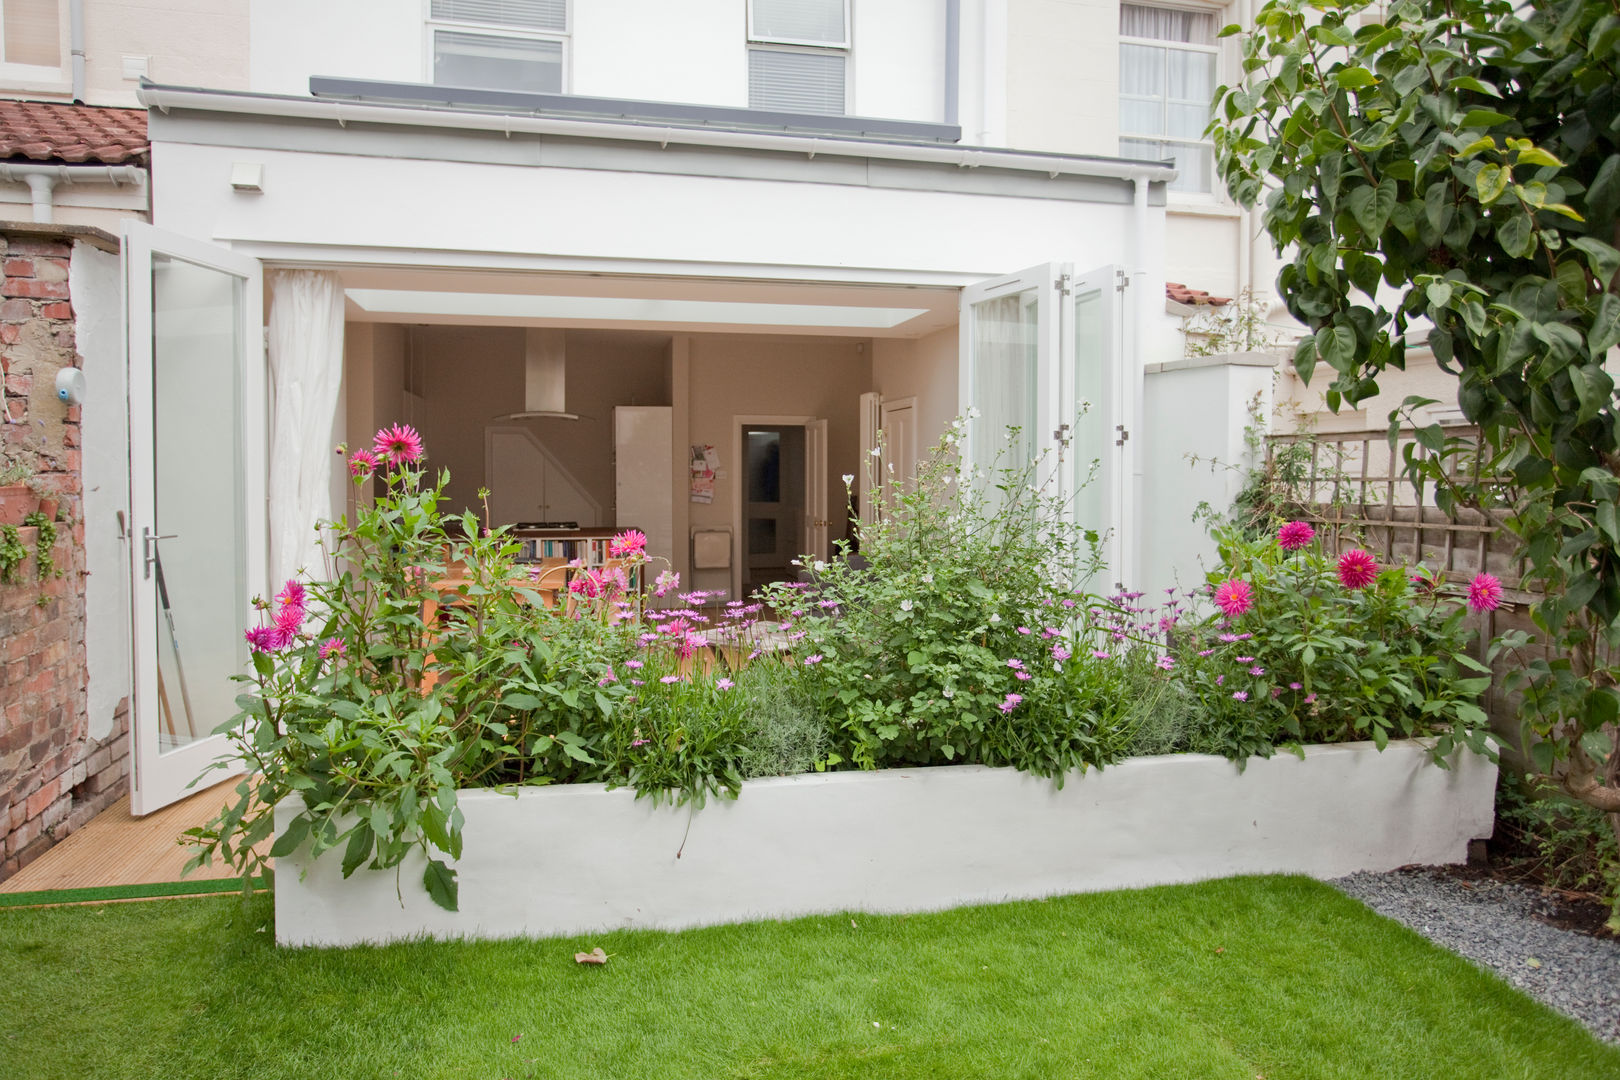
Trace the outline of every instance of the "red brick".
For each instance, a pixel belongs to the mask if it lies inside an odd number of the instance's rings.
[[[41,281],[64,282],[68,280],[69,272],[69,261],[65,258],[40,258],[33,261],[33,272],[32,276]]]
[[[22,322],[34,318],[34,309],[31,303],[23,299],[13,299],[0,302],[0,320],[12,322]]]
[[[5,258],[3,265],[3,272],[5,276],[34,277],[34,263],[32,258],[23,257]]]
[[[61,791],[59,778],[53,778],[28,797],[27,804],[27,815],[30,819],[39,817],[49,805],[56,800]]]
[[[30,844],[41,832],[38,819],[24,820],[22,825],[9,833],[6,839],[6,851],[8,855],[16,855],[18,851]]]
[[[73,310],[71,304],[67,302],[44,304],[40,310],[40,315],[45,318],[50,319],[65,320],[73,318]]]
[[[33,378],[32,374],[7,374],[4,383],[6,392],[15,395],[26,397],[31,393]]]
[[[27,410],[27,403],[25,398],[14,398],[6,403],[6,411],[10,423],[19,424],[25,421]]]
[[[7,278],[0,286],[0,295],[12,297],[26,297],[40,299],[67,299],[69,292],[67,282],[43,282],[31,279]]]

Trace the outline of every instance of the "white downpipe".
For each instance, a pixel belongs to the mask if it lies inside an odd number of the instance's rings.
[[[86,88],[84,29],[84,0],[70,0],[69,6],[70,24],[70,44],[72,100],[76,102],[83,102]]]
[[[936,145],[887,143],[830,137],[777,135],[733,131],[440,110],[300,98],[203,91],[147,86],[137,92],[142,104],[166,113],[173,109],[332,121],[341,125],[361,123],[597,138],[668,145],[705,146],[956,165],[961,168],[999,168],[1059,175],[1167,182],[1175,176],[1175,167],[1102,158],[1005,152]]]
[[[1130,435],[1124,446],[1124,468],[1130,481],[1123,485],[1121,515],[1122,526],[1130,541],[1121,545],[1120,577],[1123,588],[1135,588],[1142,546],[1141,493],[1144,480],[1142,466],[1145,455],[1140,444],[1145,435],[1144,422],[1145,370],[1151,312],[1147,267],[1149,247],[1148,178],[1137,178],[1133,184],[1133,196],[1128,301],[1130,309],[1127,319],[1130,344],[1127,365],[1127,377],[1130,381],[1130,408],[1124,420]]]
[[[30,190],[35,223],[52,223],[54,219],[53,190],[58,183],[105,183],[116,187],[124,184],[145,185],[145,171],[137,166],[51,165],[16,163],[0,163],[0,182],[26,183]]]

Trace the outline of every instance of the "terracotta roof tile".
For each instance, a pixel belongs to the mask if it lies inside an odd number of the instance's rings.
[[[8,100],[0,100],[0,159],[116,164],[124,163],[145,164],[148,146],[145,110]]]
[[[1180,283],[1166,281],[1166,293],[1167,299],[1189,305],[1198,305],[1219,306],[1230,302],[1231,298],[1213,296],[1206,291],[1193,289]]]

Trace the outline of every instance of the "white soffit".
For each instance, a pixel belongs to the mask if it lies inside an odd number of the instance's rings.
[[[606,321],[840,328],[875,330],[892,329],[929,312],[930,308],[770,303],[651,298],[513,294],[360,288],[349,288],[345,295],[366,312],[387,315]]]

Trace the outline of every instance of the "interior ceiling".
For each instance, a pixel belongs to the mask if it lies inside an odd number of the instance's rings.
[[[960,291],[953,288],[847,285],[628,276],[460,271],[393,267],[350,267],[339,271],[346,294],[346,315],[349,321],[457,325],[531,326],[676,332],[705,332],[914,338],[957,325]]]

